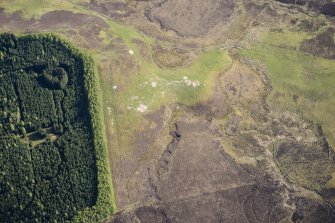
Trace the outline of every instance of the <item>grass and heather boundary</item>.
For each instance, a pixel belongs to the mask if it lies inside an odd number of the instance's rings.
[[[96,154],[96,164],[98,172],[98,195],[96,205],[90,208],[85,209],[73,219],[73,222],[98,222],[103,220],[116,211],[116,205],[113,186],[112,177],[109,161],[108,151],[106,146],[107,142],[105,131],[104,116],[102,108],[102,93],[100,87],[100,83],[97,69],[91,56],[78,51],[78,54],[82,56],[83,60],[84,68],[85,86],[89,100],[89,108],[94,139],[93,138]]]

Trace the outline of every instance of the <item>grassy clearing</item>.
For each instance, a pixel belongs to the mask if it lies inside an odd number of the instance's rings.
[[[296,33],[287,31],[282,33],[267,33],[263,35],[262,43],[255,45],[249,49],[240,51],[243,55],[251,58],[267,67],[269,77],[273,85],[273,89],[272,93],[268,98],[269,104],[282,110],[291,110],[301,113],[305,118],[321,124],[327,137],[332,145],[335,146],[335,121],[334,117],[335,111],[335,98],[331,96],[335,94],[334,82],[335,84],[335,61],[309,55],[305,54],[294,49],[299,47],[299,45],[307,35],[306,33]]]

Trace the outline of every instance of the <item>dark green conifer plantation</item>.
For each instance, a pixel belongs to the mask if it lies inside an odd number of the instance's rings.
[[[92,60],[75,49],[54,35],[32,35],[17,37],[10,34],[1,34],[0,39],[0,222],[6,223],[29,222],[95,222],[104,218],[113,211],[112,187],[109,180],[110,174],[105,150],[102,120],[102,116],[99,112],[99,96],[96,89],[97,85],[94,68]]]

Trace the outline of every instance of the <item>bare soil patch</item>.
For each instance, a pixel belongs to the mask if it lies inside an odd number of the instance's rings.
[[[11,29],[15,28],[19,29],[23,29],[35,23],[37,21],[33,18],[29,20],[26,20],[22,18],[23,13],[21,11],[17,11],[10,14],[5,12],[6,11],[2,8],[0,8],[0,27],[3,28]]]
[[[330,59],[335,59],[335,42],[333,37],[335,33],[335,29],[333,28],[328,28],[326,31],[318,35],[314,38],[312,39],[306,40],[301,44],[300,49],[301,50],[305,52],[309,53],[313,55],[322,57]]]

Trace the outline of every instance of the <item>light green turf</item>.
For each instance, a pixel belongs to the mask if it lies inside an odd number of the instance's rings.
[[[304,39],[308,37],[308,34],[304,32],[294,32],[286,30],[280,30],[282,31],[272,32],[265,32],[260,35],[260,36],[262,40],[261,42],[267,45],[288,48],[298,48],[300,44]]]

